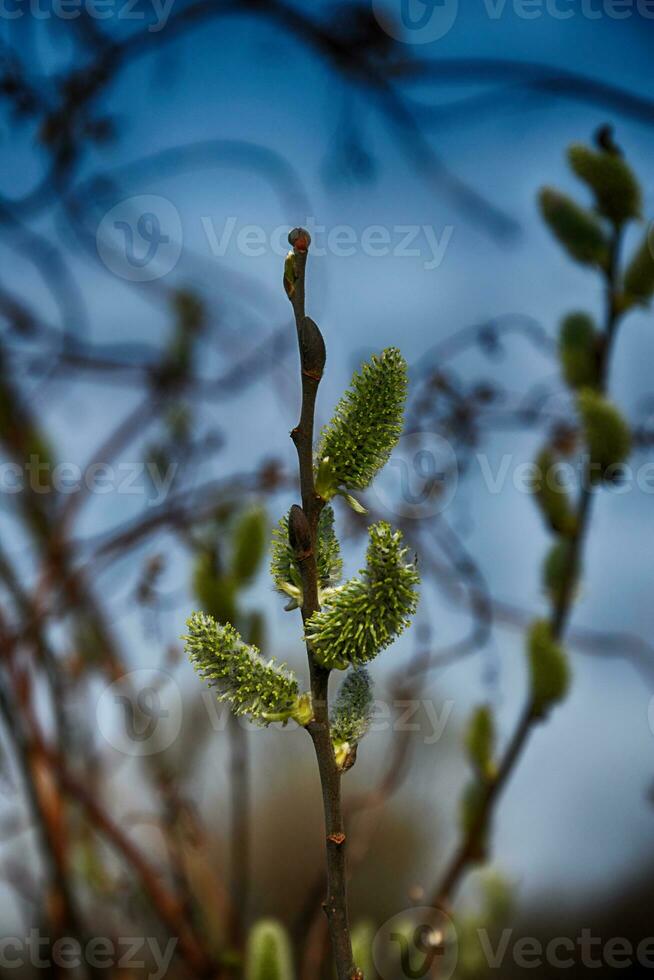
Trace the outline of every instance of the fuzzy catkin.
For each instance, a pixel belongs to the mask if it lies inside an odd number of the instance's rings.
[[[218,624],[211,616],[197,611],[187,620],[186,650],[191,662],[200,676],[216,689],[218,700],[228,702],[236,715],[247,715],[255,722],[266,724],[272,720],[282,720],[278,716],[290,717],[298,701],[298,685],[292,674],[282,665],[277,664],[272,660],[265,662],[256,647],[245,644],[234,626]]]
[[[325,666],[344,670],[348,663],[363,664],[371,660],[394,640],[407,626],[417,606],[419,576],[413,563],[406,561],[407,548],[403,546],[401,532],[393,530],[385,521],[370,526],[366,568],[361,571],[361,577],[352,579],[331,593],[325,607],[310,618],[306,625],[306,637],[316,658]]]
[[[321,434],[317,454],[319,476],[317,490],[327,500],[340,487],[359,490],[367,488],[380,468],[387,462],[401,435],[407,387],[407,369],[406,362],[397,348],[391,347],[362,365],[360,371],[354,374],[350,387],[339,401],[332,420]],[[321,483],[320,463],[328,459],[328,478]]]

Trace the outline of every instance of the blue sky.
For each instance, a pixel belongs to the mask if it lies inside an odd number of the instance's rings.
[[[170,147],[202,140],[246,141],[279,153],[298,171],[303,189],[290,188],[298,210],[291,215],[261,176],[228,163],[175,176],[152,174],[131,184],[129,193],[163,197],[179,215],[186,252],[167,281],[199,285],[210,302],[223,304],[222,274],[251,277],[264,302],[255,324],[232,322],[233,330],[270,329],[288,319],[287,301],[280,287],[282,259],[269,244],[276,228],[312,219],[333,234],[339,224],[352,228],[354,254],[311,256],[307,307],[326,335],[329,358],[319,409],[323,421],[346,383],[357,353],[398,343],[411,363],[439,340],[483,319],[515,313],[537,318],[554,337],[560,316],[574,307],[599,312],[602,297],[592,274],[566,260],[541,225],[534,199],[544,182],[576,190],[563,158],[567,144],[588,137],[601,122],[612,120],[620,142],[643,181],[646,213],[654,215],[654,129],[602,109],[553,97],[522,99],[473,119],[443,122],[429,138],[448,168],[513,218],[520,230],[511,238],[498,238],[460,209],[447,193],[417,175],[374,107],[277,28],[238,17],[202,27],[159,55],[139,61],[123,75],[106,102],[121,127],[121,139],[89,163],[89,170],[109,168]],[[621,873],[637,872],[643,852],[654,843],[654,822],[645,794],[651,775],[653,735],[648,724],[649,689],[625,664],[574,655],[574,693],[537,734],[498,811],[496,842],[497,862],[519,880],[526,895],[561,889],[591,895]],[[502,57],[571,69],[642,95],[652,91],[654,23],[625,5],[631,16],[616,20],[611,4],[568,5],[529,7],[542,15],[526,20],[518,4],[463,3],[449,33],[428,45],[406,45],[408,58]],[[636,491],[627,495],[606,494],[598,503],[575,622],[607,630],[654,634],[651,545],[652,497]],[[447,517],[467,528],[465,541],[501,600],[542,610],[538,569],[548,541],[531,500],[508,485],[497,496],[486,492],[476,468],[461,487]],[[509,732],[523,692],[521,637],[497,628],[489,652],[448,670],[431,690],[454,701],[454,718],[461,722],[478,698],[490,696],[497,705],[502,734]],[[162,310],[90,259],[74,258],[92,314],[93,339],[159,340]],[[220,466],[242,468],[244,452],[279,445],[293,459],[284,437],[294,418],[293,376],[287,376],[286,397],[269,382],[261,383],[246,410],[239,403],[220,405],[222,425],[230,434]],[[651,314],[636,314],[627,321],[619,341],[611,381],[612,393],[630,414],[651,388],[654,330]],[[68,391],[51,420],[72,458],[83,458],[101,429],[130,405],[129,392],[118,403],[114,391],[97,392],[92,413],[80,418],[86,392]],[[376,177],[366,182],[324,179],[347,99],[354,124],[375,161]],[[471,378],[493,371],[516,392],[552,372],[549,363],[517,339],[504,362],[487,364],[476,353],[461,359],[460,372]],[[26,145],[10,144],[4,130],[2,190],[27,189],[35,176]],[[506,452],[525,462],[537,451],[533,435],[495,435],[487,448],[494,467]],[[447,639],[462,627],[460,613],[432,592],[428,599],[437,639]],[[263,583],[260,591],[272,617],[275,653],[284,653],[295,634]],[[447,101],[480,92],[479,84],[417,89],[424,102]],[[382,226],[390,241],[390,255],[367,255],[360,242],[372,226]],[[29,266],[3,249],[1,261],[19,285],[36,290]],[[238,248],[238,235],[249,225],[262,229],[263,255],[250,255]],[[426,227],[412,243],[419,255],[397,255],[404,226]],[[408,639],[378,662],[381,673],[411,649]],[[224,255],[212,252],[210,238],[234,228]],[[489,689],[484,667],[490,656],[499,669],[498,683]],[[135,664],[148,657],[134,626]],[[54,215],[43,226],[52,233],[60,224]],[[436,265],[432,241],[445,245]],[[169,619],[170,637],[178,635],[178,623]],[[551,10],[574,13],[565,20]]]

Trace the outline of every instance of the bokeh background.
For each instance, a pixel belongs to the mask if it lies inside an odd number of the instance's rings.
[[[381,923],[429,893],[458,835],[458,800],[467,776],[459,735],[473,705],[492,703],[501,739],[511,732],[525,695],[523,628],[545,606],[539,570],[549,537],[516,472],[534,457],[552,420],[571,412],[552,354],[559,319],[572,308],[601,313],[603,294],[593,273],[568,261],[540,222],[535,196],[544,183],[584,196],[565,166],[565,148],[608,122],[643,183],[645,215],[653,215],[654,116],[652,50],[654,11],[645,3],[394,3],[192,2],[64,8],[15,2],[0,11],[0,300],[2,389],[1,604],[3,695],[0,932],[17,937],[47,918],[49,868],[24,781],[25,755],[65,831],[67,873],[96,934],[153,919],[131,868],[88,831],[75,789],[55,803],[57,781],[41,758],[30,759],[30,718],[47,743],[57,744],[78,785],[87,786],[167,882],[186,869],[200,927],[222,951],[230,931],[229,897],[236,887],[245,925],[266,914],[292,928],[302,975],[318,975],[305,958],[307,937],[321,933],[315,895],[322,867],[319,787],[304,732],[234,729],[205,697],[181,653],[180,636],[206,566],[267,651],[305,672],[298,622],[272,591],[264,557],[238,589],[228,574],[235,527],[254,513],[268,534],[297,494],[290,430],[298,412],[298,375],[290,309],[281,282],[286,230],[301,223],[314,235],[308,274],[308,312],[321,325],[329,356],[317,412],[325,423],[353,368],[372,351],[398,344],[411,366],[413,440],[404,441],[367,505],[375,515],[402,522],[425,578],[416,626],[373,665],[382,708],[416,652],[435,658],[412,694],[421,703],[408,733],[382,721],[368,737],[343,785],[358,811],[352,917]],[[631,316],[620,333],[609,386],[639,434],[631,483],[604,491],[596,506],[570,642],[575,677],[571,696],[536,733],[499,806],[494,821],[492,865],[511,890],[513,924],[520,935],[644,937],[654,850],[652,688],[654,673],[652,582],[652,317],[645,311]],[[52,487],[54,465],[106,465],[90,492]],[[361,565],[366,521],[339,510],[348,570]],[[37,445],[48,464],[37,490],[21,465]],[[245,774],[248,788],[240,837],[234,823],[234,781]],[[444,465],[447,479],[407,517],[407,504]],[[146,692],[136,741],[124,733],[139,690]],[[246,893],[230,865],[250,838]],[[471,876],[461,896],[462,908],[477,901],[478,876]],[[521,971],[506,961],[502,976]]]

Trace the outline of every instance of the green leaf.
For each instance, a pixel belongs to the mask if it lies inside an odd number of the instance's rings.
[[[322,610],[313,614],[306,624],[306,636],[317,659],[329,668],[344,669],[349,664],[363,664],[371,660],[394,640],[408,625],[417,605],[418,597],[416,589],[419,577],[414,564],[406,561],[407,548],[402,546],[402,534],[383,521],[368,528],[370,540],[367,552],[367,567],[361,570],[361,578],[352,579],[329,593]]]
[[[527,648],[530,676],[531,697],[534,714],[538,717],[544,717],[553,705],[563,700],[568,692],[570,684],[570,675],[568,659],[564,649],[552,636],[550,624],[544,620],[538,620],[533,623],[529,631]]]
[[[234,530],[232,545],[232,573],[237,583],[242,586],[250,583],[257,571],[265,554],[266,544],[266,518],[265,511],[258,507],[245,512],[239,519]]]
[[[587,184],[593,192],[599,213],[618,225],[641,216],[641,190],[637,178],[622,156],[617,154],[594,150],[582,144],[573,144],[568,151],[569,163],[575,174]]]
[[[287,933],[283,926],[276,920],[267,919],[259,921],[250,931],[247,946],[245,980],[294,980],[294,974],[290,941]]]
[[[345,499],[347,503],[354,512],[361,515],[364,515],[368,513],[367,509],[353,496],[345,491],[340,490],[336,492]]]
[[[332,421],[322,432],[317,451],[317,465],[316,480],[317,492],[325,499],[330,499],[340,488],[363,490],[369,486],[376,474],[387,462],[401,435],[407,387],[407,366],[402,356],[397,348],[387,348],[378,356],[374,355],[352,378],[351,386],[338,403]]]
[[[591,212],[581,207],[565,195],[551,188],[544,188],[539,196],[540,207],[543,218],[556,238],[566,249],[572,258],[583,264],[607,268],[609,259],[609,247],[602,227],[597,217]]]

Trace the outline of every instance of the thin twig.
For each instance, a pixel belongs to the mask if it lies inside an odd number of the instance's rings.
[[[321,782],[325,823],[327,868],[327,896],[324,907],[328,918],[331,942],[338,980],[351,980],[359,975],[354,967],[349,929],[347,901],[346,846],[341,797],[341,774],[336,764],[330,736],[328,698],[329,670],[318,664],[307,644],[314,718],[307,727],[314,745]],[[291,435],[297,450],[303,511],[309,524],[311,545],[310,553],[302,560],[303,597],[302,616],[304,622],[319,609],[317,562],[317,526],[323,502],[314,490],[313,447],[315,405],[320,376],[301,365],[302,397],[300,420]],[[306,243],[305,248],[295,247],[296,278],[291,299],[295,316],[301,362],[303,353],[300,338],[305,318],[305,273],[309,238],[308,233],[300,231]]]

